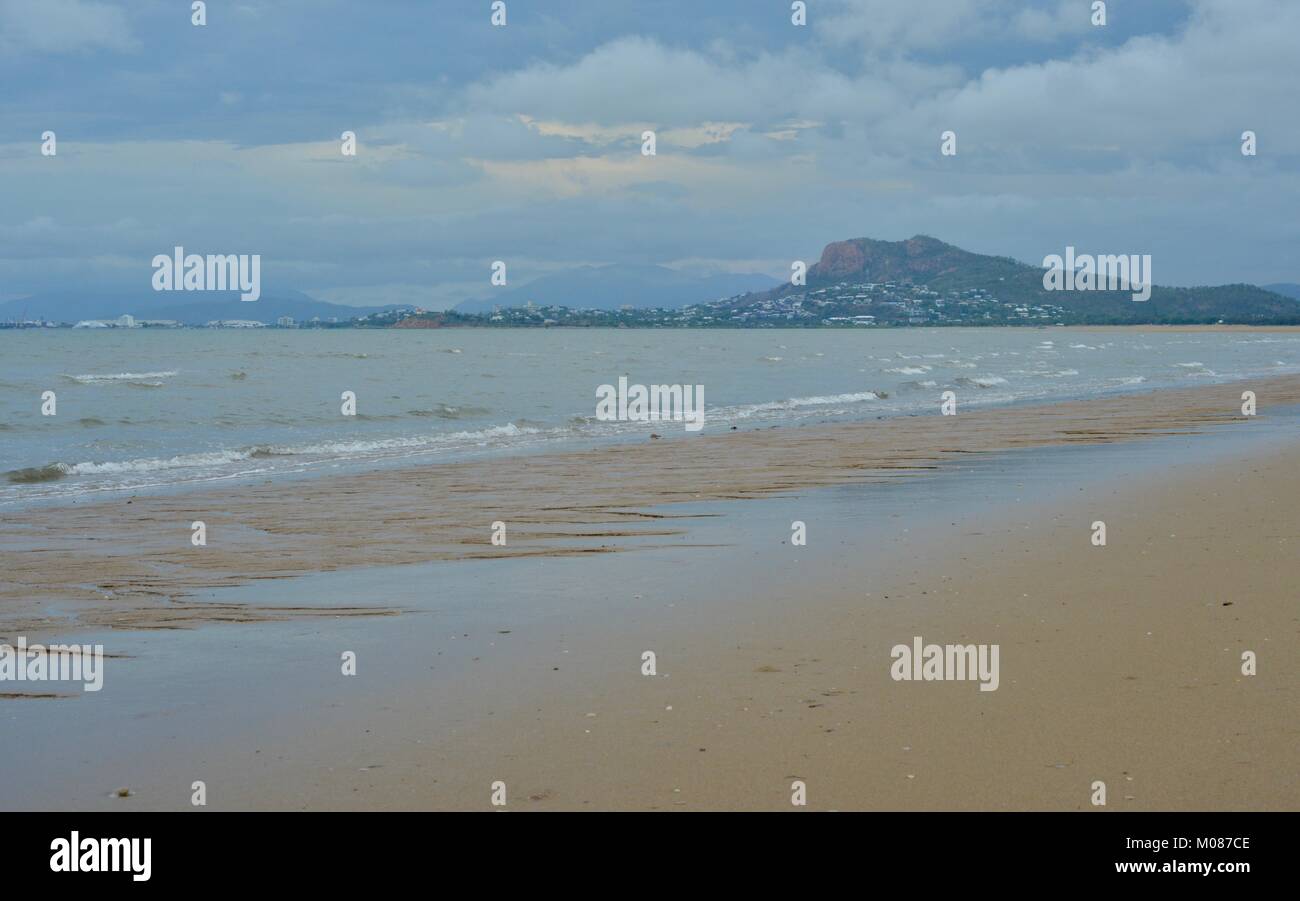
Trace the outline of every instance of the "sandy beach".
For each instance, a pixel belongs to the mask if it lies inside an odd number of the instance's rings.
[[[1295,546],[1300,488],[1294,448],[1280,454],[1240,459],[1141,486],[1123,481],[1044,515],[986,523],[957,522],[948,533],[916,541],[901,568],[883,580],[859,571],[849,586],[811,580],[780,615],[738,631],[674,636],[679,661],[669,681],[627,679],[578,699],[556,698],[519,723],[494,723],[477,736],[470,774],[434,795],[471,808],[494,774],[510,773],[526,798],[523,808],[789,809],[791,781],[805,781],[814,810],[1093,810],[1092,782],[1106,782],[1109,810],[1294,810],[1300,807],[1300,687],[1300,633]],[[904,683],[889,678],[889,647],[915,636],[941,642],[1001,644],[1003,682],[995,692],[981,693],[974,683]],[[368,795],[402,807],[412,801],[384,780],[364,778]],[[1105,549],[1089,545],[1087,525],[1103,515],[1115,532]],[[1241,653],[1250,649],[1267,665],[1257,676],[1242,676]],[[438,759],[450,775],[460,747],[450,743]]]
[[[9,754],[28,779],[7,789],[5,807],[186,809],[190,780],[204,777],[218,809],[488,809],[491,783],[506,783],[509,809],[1297,809],[1300,805],[1296,511],[1300,506],[1295,419],[1300,379],[1286,378],[964,414],[654,440],[604,449],[43,508],[4,522],[4,635],[103,641],[113,659],[103,694],[3,701]],[[890,678],[891,647],[923,641],[1000,646],[1000,685],[985,693],[972,681],[900,682]],[[104,753],[61,745],[69,707]],[[210,546],[188,547],[189,522],[208,519]],[[357,649],[360,676],[339,676],[339,649]],[[807,521],[808,546],[789,545],[791,520]],[[1241,416],[1241,391],[1258,393],[1259,416]],[[508,522],[509,544],[490,544],[491,521]],[[793,782],[806,784],[807,808],[790,804]],[[1242,675],[1242,652],[1258,656],[1258,675]],[[1096,520],[1107,522],[1107,546],[1090,541]],[[1107,807],[1092,805],[1094,781],[1106,783]],[[642,675],[644,651],[656,652],[658,672]]]

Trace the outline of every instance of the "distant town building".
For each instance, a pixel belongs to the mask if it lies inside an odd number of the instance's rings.
[[[287,316],[282,316],[277,319],[276,324],[281,327],[291,328],[295,326],[295,321],[293,317]]]
[[[113,320],[81,320],[75,324],[73,328],[137,328],[142,327],[144,321],[137,321],[131,314],[124,314]]]

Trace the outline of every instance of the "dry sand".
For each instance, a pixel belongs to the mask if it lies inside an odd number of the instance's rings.
[[[590,677],[512,712],[501,710],[449,735],[420,734],[419,714],[398,704],[386,720],[396,740],[376,742],[357,731],[355,764],[384,761],[380,768],[352,766],[288,773],[271,796],[242,791],[236,805],[361,809],[489,809],[489,785],[501,779],[512,810],[841,809],[1300,810],[1300,565],[1300,478],[1295,447],[1283,455],[1233,461],[1143,486],[1124,480],[1063,506],[1051,517],[959,525],[951,534],[919,537],[901,570],[886,579],[864,570],[850,590],[813,579],[786,603],[787,614],[714,630],[678,629],[654,641],[666,673],[642,678],[628,660],[623,672]],[[999,644],[1001,686],[981,693],[974,682],[895,682],[889,677],[890,648],[918,636],[935,643]],[[1108,546],[1092,546],[1089,525],[1101,515],[1109,525]],[[793,780],[807,783],[808,807],[796,809],[790,802]],[[1258,675],[1242,675],[1242,652],[1258,656]],[[1106,807],[1092,805],[1094,780],[1106,784]]]

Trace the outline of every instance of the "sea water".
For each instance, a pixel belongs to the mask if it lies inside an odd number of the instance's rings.
[[[703,385],[708,397],[703,433],[937,412],[942,391],[956,391],[960,410],[1272,376],[1300,371],[1300,334],[1284,332],[1190,332],[1053,328],[852,330],[455,329],[429,330],[152,329],[0,331],[0,508],[233,480],[318,476],[346,470],[583,447],[681,430],[680,423],[603,421],[596,416],[597,389],[625,377],[634,382]],[[42,394],[54,391],[56,415],[42,416]],[[344,391],[355,394],[355,415],[342,414]]]

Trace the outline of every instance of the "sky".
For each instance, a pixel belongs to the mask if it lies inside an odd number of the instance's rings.
[[[210,0],[205,27],[191,24],[191,0],[0,0],[0,301],[54,290],[148,290],[153,256],[180,244],[190,253],[260,253],[264,295],[282,287],[345,304],[412,303],[434,310],[489,293],[492,261],[505,260],[510,285],[585,264],[659,264],[694,273],[763,272],[787,281],[792,260],[815,261],[827,242],[857,237],[897,240],[925,233],[966,249],[1036,262],[1073,244],[1082,253],[1150,253],[1157,284],[1300,281],[1300,3],[1295,0],[1108,0],[1105,26],[1092,25],[1093,0],[807,0],[807,25],[795,26],[789,0],[505,0],[506,25],[493,26],[491,0]],[[356,156],[339,151],[344,130],[357,135]],[[646,129],[656,131],[657,155],[641,154]],[[944,131],[956,133],[956,155],[940,154]],[[1246,130],[1257,133],[1257,155],[1240,152]],[[45,131],[56,133],[57,155],[40,153]]]

